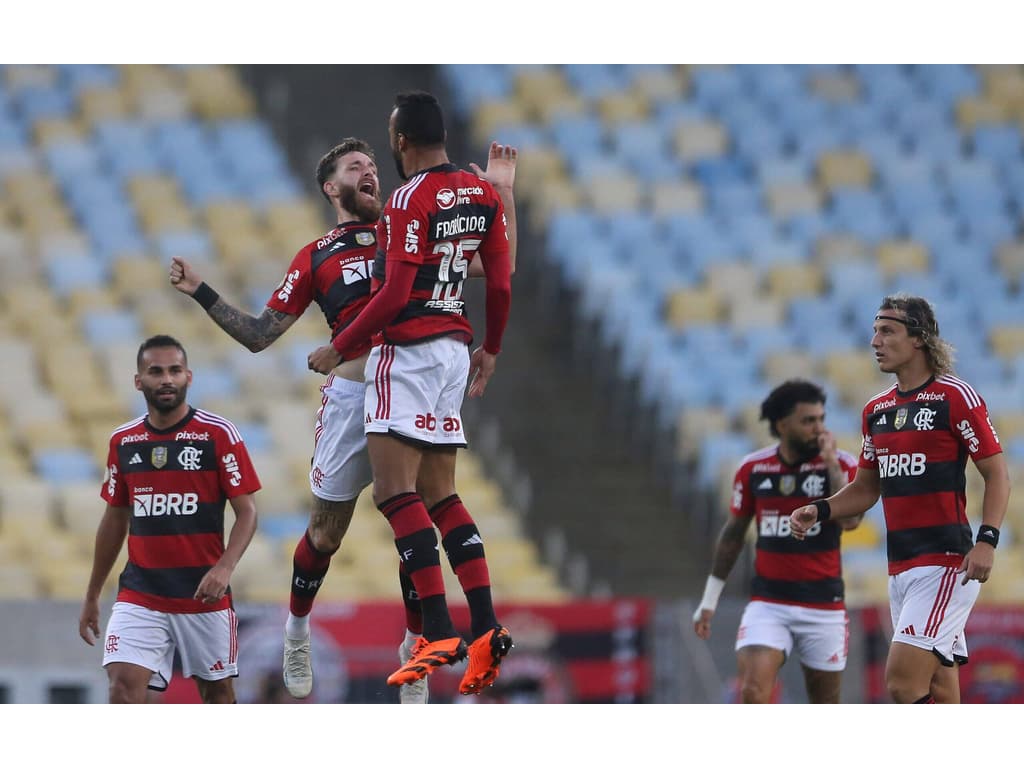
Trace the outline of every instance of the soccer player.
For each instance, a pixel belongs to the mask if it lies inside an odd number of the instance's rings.
[[[182,344],[170,336],[156,335],[143,342],[138,351],[135,384],[147,403],[147,413],[115,429],[111,436],[105,479],[100,496],[108,503],[96,535],[93,565],[79,621],[79,635],[91,646],[99,636],[99,595],[127,536],[129,561],[119,578],[119,590],[105,634],[103,663],[109,678],[109,703],[145,703],[148,689],[165,690],[171,678],[174,653],[179,653],[184,676],[195,679],[203,703],[235,703],[233,680],[237,675],[237,624],[229,582],[257,527],[257,513],[253,494],[261,487],[241,436],[231,421],[191,406],[185,401],[192,376]],[[236,518],[224,546],[224,502],[229,501]]]
[[[234,307],[203,281],[198,272],[184,259],[172,258],[170,281],[178,290],[193,297],[222,329],[253,353],[265,349],[285,333],[314,301],[319,305],[333,336],[345,328],[370,300],[370,272],[377,248],[376,225],[382,209],[377,168],[372,148],[361,139],[347,138],[321,157],[315,173],[318,189],[336,213],[337,226],[299,250],[258,318]],[[313,683],[309,617],[317,593],[348,528],[359,494],[372,481],[363,425],[364,409],[363,371],[369,348],[368,341],[329,373],[316,421],[313,457],[309,477],[313,503],[308,528],[297,544],[293,559],[289,611],[284,633],[283,676],[287,691],[295,698],[309,697]],[[513,188],[517,149],[494,142],[490,147],[486,170],[470,163],[476,173],[492,182],[509,208],[514,210]],[[398,652],[405,662],[421,632],[419,605],[410,579],[400,571],[401,590],[406,608],[407,632]],[[399,688],[402,703],[428,703],[426,679]],[[484,275],[479,263],[471,270],[471,277]]]
[[[735,473],[729,518],[721,530],[702,600],[693,617],[695,634],[706,640],[711,636],[711,621],[728,576],[744,546],[746,534],[752,520],[757,519],[755,569],[750,600],[742,616],[736,642],[741,701],[745,703],[769,703],[782,666],[796,648],[802,667],[810,703],[839,703],[841,675],[847,661],[848,637],[840,554],[840,531],[858,526],[860,517],[819,525],[804,543],[790,538],[787,515],[794,509],[846,486],[856,470],[856,457],[837,448],[835,438],[825,427],[825,392],[813,382],[795,379],[776,386],[761,404],[761,416],[778,442],[746,456]]]
[[[392,193],[378,227],[379,254],[373,269],[374,295],[361,314],[328,344],[309,354],[309,367],[324,374],[355,354],[372,338],[377,337],[366,366],[365,428],[372,468],[374,501],[394,530],[396,546],[422,604],[423,632],[411,658],[387,679],[390,686],[420,680],[440,666],[470,657],[459,688],[462,694],[479,693],[496,679],[501,660],[512,647],[511,635],[495,616],[482,537],[454,487],[457,448],[467,446],[460,411],[469,378],[469,395],[481,396],[495,368],[511,302],[509,246],[504,202],[489,182],[459,169],[448,160],[442,110],[436,98],[424,91],[398,94],[389,122],[390,143],[400,177],[408,182]],[[476,256],[483,263],[486,285],[486,332],[482,345],[469,355],[473,332],[465,313],[462,289]],[[456,631],[448,612],[434,525],[470,607],[472,640],[470,647]]]
[[[967,663],[968,651],[964,627],[983,583],[989,578],[1010,491],[1010,482],[1005,459],[982,398],[972,386],[953,374],[953,349],[941,336],[932,305],[924,298],[900,294],[885,297],[874,319],[871,345],[881,371],[897,376],[893,385],[869,400],[862,412],[862,448],[855,480],[837,493],[795,510],[791,516],[791,533],[802,540],[818,523],[860,515],[881,497],[886,522],[890,608],[894,632],[886,666],[886,687],[896,703],[958,703],[960,699],[958,664]],[[966,510],[966,457],[970,456],[985,482],[980,525],[974,544]]]

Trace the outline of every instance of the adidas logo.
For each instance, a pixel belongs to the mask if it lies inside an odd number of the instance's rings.
[[[837,663],[841,660],[840,659],[837,653],[835,653],[828,659],[829,663]]]
[[[372,420],[369,414],[367,413],[365,417],[365,424],[369,424],[373,421]]]
[[[482,539],[479,534],[474,534],[469,538],[462,543],[462,546],[481,545],[483,544]]]
[[[218,659],[215,664],[209,667],[209,671],[213,672],[216,671],[224,671],[225,668],[221,660]]]
[[[770,478],[766,478],[757,486],[758,490],[764,490],[772,488],[772,482]]]
[[[135,453],[128,463],[131,465],[138,464],[142,463],[142,459],[138,453]]]
[[[994,538],[994,532],[991,530],[986,530],[982,532],[982,535],[989,538]]]
[[[912,623],[905,628],[899,633],[902,634],[912,636],[916,636],[916,634]]]
[[[883,425],[887,423],[886,416],[887,415],[883,415],[876,423],[876,425]]]

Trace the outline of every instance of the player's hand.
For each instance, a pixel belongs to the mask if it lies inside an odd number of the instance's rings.
[[[169,273],[170,283],[179,291],[188,295],[192,296],[203,280],[187,261],[179,257],[172,257]]]
[[[518,150],[510,145],[502,145],[495,141],[490,145],[486,170],[473,163],[468,164],[477,176],[487,181],[497,189],[513,189]]]
[[[333,369],[341,362],[342,357],[332,345],[328,344],[318,348],[308,355],[308,365],[309,369],[325,375],[330,374]]]
[[[220,600],[226,593],[231,573],[230,569],[223,565],[217,564],[210,569],[203,577],[194,594],[194,599],[206,604],[213,604]]]
[[[715,611],[709,609],[698,607],[693,617],[694,626],[694,630],[697,636],[704,640],[708,640],[711,635],[711,621]]]
[[[472,354],[469,374],[470,382],[468,393],[470,397],[478,397],[482,396],[488,382],[496,369],[496,356],[485,351],[483,347],[479,347]]]
[[[838,460],[837,447],[837,442],[835,436],[830,432],[826,430],[818,436],[818,443],[821,456],[825,463],[830,466],[835,464]]]
[[[966,585],[969,580],[976,580],[984,584],[988,579],[994,564],[995,549],[987,543],[977,543],[966,555],[957,571],[964,574],[962,585]]]
[[[81,638],[90,646],[94,646],[96,640],[99,636],[99,608],[98,599],[87,599],[84,601],[79,620],[79,633]]]
[[[800,507],[793,511],[790,516],[790,531],[792,536],[799,540],[803,540],[810,529],[817,523],[818,513],[817,507],[813,504]]]

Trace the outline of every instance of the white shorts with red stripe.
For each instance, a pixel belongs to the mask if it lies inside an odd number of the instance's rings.
[[[764,646],[782,651],[787,660],[795,649],[802,665],[811,669],[825,671],[842,671],[846,666],[849,642],[848,618],[845,610],[823,609],[753,600],[745,607],[737,634],[735,650],[750,646]]]
[[[939,566],[919,566],[889,577],[889,592],[894,641],[910,644],[935,653],[945,666],[953,666],[954,662],[966,663],[968,655],[965,628],[967,620],[980,592],[980,582],[972,580],[962,585],[963,574],[953,567]]]
[[[461,411],[469,370],[469,350],[465,343],[450,337],[441,337],[418,344],[405,346],[386,344],[376,346],[371,350],[366,366],[365,433],[391,433],[428,445],[466,447],[466,442],[462,424]]]
[[[332,374],[323,388],[322,405],[317,414],[314,436],[314,452],[309,478],[311,491],[318,498],[337,502],[355,499],[373,481],[363,424],[364,416],[365,385],[336,376]]]
[[[237,663],[238,645],[236,613],[231,609],[191,614],[174,614],[155,611],[136,604],[118,601],[114,603],[104,639],[103,666],[116,662],[130,663],[153,671],[148,687],[154,690],[165,690],[171,678],[174,653],[176,649],[181,659],[183,676],[212,681],[238,676]]]

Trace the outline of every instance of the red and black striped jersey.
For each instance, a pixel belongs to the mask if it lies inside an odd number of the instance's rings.
[[[376,251],[376,222],[365,223],[352,221],[340,224],[317,240],[306,245],[295,255],[284,278],[266,303],[267,307],[290,315],[301,316],[312,301],[320,306],[333,338],[353,320],[369,301],[371,281],[370,275]],[[350,355],[357,358],[369,350],[369,342]]]
[[[971,385],[952,375],[941,375],[910,392],[900,392],[895,385],[869,400],[862,413],[862,448],[859,466],[878,472],[887,533],[889,574],[896,574],[913,567],[925,565],[958,566],[972,546],[972,531],[966,515],[966,464],[968,455],[975,461],[1002,452],[984,402]]]
[[[386,260],[407,261],[419,266],[408,303],[383,330],[383,341],[399,345],[418,342],[450,334],[472,343],[472,328],[466,316],[462,294],[470,263],[478,253],[483,259],[508,259],[509,247],[503,201],[488,182],[451,164],[446,164],[422,171],[391,194],[377,228],[378,249],[372,275],[374,293],[385,280]]]
[[[789,516],[797,508],[830,495],[839,489],[831,487],[827,466],[820,455],[798,465],[787,465],[779,456],[777,444],[746,455],[735,473],[730,511],[733,516],[744,518],[754,517],[757,527],[755,558],[755,575],[752,582],[751,599],[811,607],[843,609],[844,597],[840,552],[841,528],[831,521],[813,526],[802,542],[790,534]],[[849,481],[856,472],[857,460],[851,453],[839,449],[836,456]]]
[[[128,563],[120,576],[117,600],[142,605],[153,610],[172,613],[194,613],[220,610],[231,606],[230,590],[218,603],[204,604],[192,598],[204,574],[217,563],[224,551],[225,500],[259,490],[260,483],[240,433],[230,421],[206,411],[190,408],[188,415],[172,428],[157,430],[142,416],[117,428],[111,435],[106,471],[101,497],[111,506],[131,509],[128,539]]]

